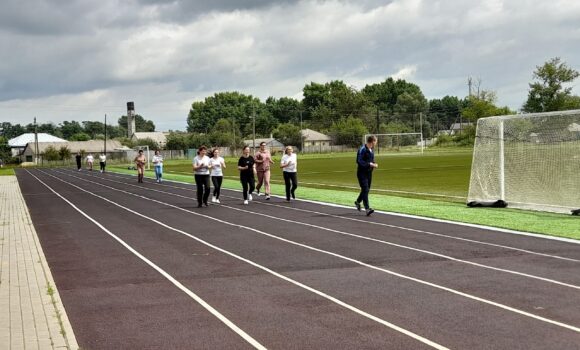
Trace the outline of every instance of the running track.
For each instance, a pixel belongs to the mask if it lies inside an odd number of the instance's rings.
[[[434,349],[580,349],[580,244],[519,235],[426,220],[381,214],[368,218],[354,210],[299,201],[288,203],[274,197],[269,201],[258,198],[244,207],[237,191],[222,191],[222,205],[197,209],[194,186],[173,182],[136,184],[136,177],[63,169],[17,171],[17,176],[50,267],[80,346],[84,349],[134,348],[139,349]]]

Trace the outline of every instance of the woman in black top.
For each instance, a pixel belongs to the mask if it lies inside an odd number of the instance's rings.
[[[77,169],[79,171],[81,170],[81,166],[82,156],[80,152],[77,152],[77,153],[75,157],[76,161]]]
[[[238,169],[240,172],[240,180],[242,184],[243,190],[244,205],[248,205],[248,200],[252,201],[252,194],[255,188],[254,167],[254,158],[250,154],[250,149],[247,145],[243,150],[243,154],[240,158],[238,162]]]

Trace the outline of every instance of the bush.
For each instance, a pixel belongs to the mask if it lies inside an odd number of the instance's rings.
[[[59,151],[55,148],[52,146],[48,146],[45,150],[42,155],[44,160],[51,161],[55,161],[59,159]]]

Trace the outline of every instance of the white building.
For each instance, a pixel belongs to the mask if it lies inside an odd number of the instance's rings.
[[[19,136],[15,138],[8,140],[8,144],[11,149],[12,155],[14,157],[20,156],[24,151],[28,143],[35,143],[35,133],[27,133]],[[69,141],[54,136],[46,133],[38,133],[38,142],[66,143]]]

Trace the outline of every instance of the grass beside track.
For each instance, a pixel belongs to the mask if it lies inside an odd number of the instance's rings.
[[[0,176],[6,176],[15,175],[14,169],[11,167],[3,167],[5,168],[0,168]]]
[[[580,218],[569,215],[511,209],[481,208],[469,208],[465,206],[464,202],[460,202],[403,197],[386,194],[378,194],[374,189],[369,197],[374,208],[379,210],[420,216],[508,229],[576,239],[580,239]],[[338,190],[323,188],[314,188],[302,186],[296,191],[299,198],[344,205],[351,207],[356,196],[355,191]],[[164,172],[164,179],[190,183],[194,181],[191,172],[191,166],[188,161],[188,175]],[[241,185],[238,180],[231,178],[226,178],[222,187],[230,189],[240,189]],[[284,196],[284,186],[275,182],[272,186],[272,194]],[[111,170],[121,173],[135,175],[136,171],[120,167],[112,167]],[[299,186],[305,176],[299,171]],[[345,157],[352,169],[352,157]],[[153,171],[149,171],[146,175],[150,177],[154,177]],[[301,160],[298,166],[302,166],[306,162]],[[236,169],[231,161],[227,164]],[[227,173],[232,174],[232,170],[228,169]],[[279,175],[273,174],[273,178]],[[351,171],[350,176],[354,176]]]

